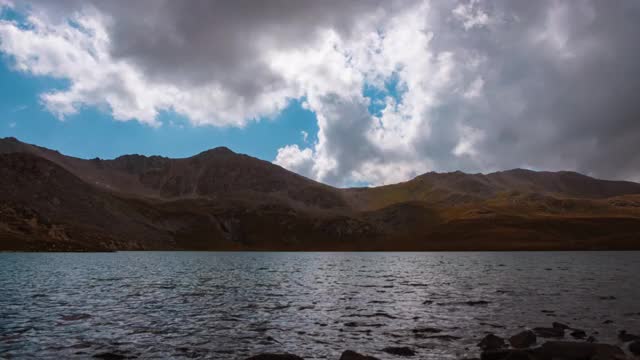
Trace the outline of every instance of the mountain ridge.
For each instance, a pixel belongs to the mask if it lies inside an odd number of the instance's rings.
[[[130,159],[143,159],[146,161],[177,161],[191,159],[212,155],[235,155],[249,158],[266,163],[290,173],[316,183],[331,187],[331,185],[324,184],[290,171],[276,164],[263,160],[255,158],[245,154],[237,153],[225,146],[216,147],[202,151],[197,154],[191,156],[179,158],[172,158],[160,155],[125,154],[111,159],[104,159],[98,158],[88,159],[64,155],[58,151],[35,145],[22,142],[14,137],[0,138],[0,153],[15,152],[49,153],[48,156],[55,155],[70,159],[88,162],[89,161],[94,161],[109,163],[116,163],[126,161]],[[366,189],[387,186],[392,186],[422,179],[433,176],[449,177],[463,175],[469,177],[481,177],[494,178],[502,176],[519,175],[525,174],[538,176],[551,175],[567,175],[596,180],[602,182],[631,185],[640,188],[640,183],[635,182],[628,180],[613,180],[596,178],[573,171],[562,170],[558,171],[538,171],[522,168],[515,168],[511,169],[496,171],[487,173],[466,173],[459,170],[448,172],[438,172],[432,171],[418,175],[412,179],[402,182],[370,187],[358,187],[336,188],[341,190],[362,189]]]
[[[366,188],[334,188],[299,175],[266,161],[236,153],[225,147],[214,148],[186,158],[173,159],[160,156],[124,155],[110,160],[73,158],[49,149],[24,143],[14,138],[0,139],[0,186],[0,250],[123,250],[127,249],[264,250],[484,250],[605,249],[640,248],[640,184],[627,181],[600,180],[573,172],[538,172],[522,168],[485,174],[445,173],[426,173],[402,183]],[[47,176],[43,177],[42,169],[48,169]],[[51,205],[54,197],[58,205]]]

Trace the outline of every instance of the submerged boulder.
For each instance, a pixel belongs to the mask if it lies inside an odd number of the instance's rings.
[[[484,351],[481,355],[481,360],[625,360],[627,358],[623,350],[616,346],[604,344],[577,342],[550,341],[544,344],[540,347],[526,350],[518,349],[504,349]]]
[[[80,314],[73,314],[65,315],[61,316],[61,320],[66,321],[74,321],[83,320],[91,318],[91,315],[82,313],[78,313]]]
[[[410,348],[406,347],[387,347],[383,349],[382,350],[382,351],[393,355],[403,356],[407,356],[407,357],[416,355],[415,351]]]
[[[441,333],[442,331],[441,329],[430,327],[426,327],[422,328],[417,328],[412,330],[413,333],[416,334],[422,334],[426,333],[431,334]]]
[[[570,329],[570,326],[567,325],[559,322],[553,322],[552,325],[553,329],[554,328],[565,330]]]
[[[574,329],[570,334],[573,338],[578,339],[583,339],[587,337],[587,335],[585,331],[577,329]]]
[[[478,344],[478,346],[482,349],[486,351],[497,350],[506,347],[506,344],[503,338],[500,337],[493,334],[487,334]]]
[[[513,348],[526,348],[531,346],[537,342],[537,338],[534,332],[530,330],[526,330],[519,333],[509,338],[509,342]]]
[[[377,358],[372,356],[364,355],[358,353],[354,351],[349,350],[345,350],[342,354],[339,360],[380,360]]]
[[[623,342],[629,342],[631,341],[640,340],[640,336],[632,334],[627,333],[626,330],[620,330],[618,334],[618,338]]]
[[[564,336],[564,329],[556,327],[548,328],[541,327],[537,327],[533,329],[533,331],[537,336],[545,338],[563,338]]]
[[[122,354],[111,352],[103,352],[105,353],[101,353],[93,355],[93,358],[105,360],[120,360],[127,359],[128,357]]]
[[[552,341],[544,344],[536,350],[536,357],[545,360],[557,359],[560,360],[622,360],[627,358],[623,350],[616,346],[606,344],[578,342],[556,341]]]
[[[264,353],[247,358],[246,360],[302,360],[304,359],[300,357],[295,355],[286,353],[278,354],[268,353]]]
[[[539,360],[531,351],[521,350],[495,350],[493,351],[486,351],[481,354],[481,360]]]

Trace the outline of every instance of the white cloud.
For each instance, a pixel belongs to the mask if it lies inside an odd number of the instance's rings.
[[[465,30],[469,30],[475,27],[482,27],[487,25],[490,23],[490,19],[487,13],[486,13],[479,8],[480,3],[479,0],[471,0],[467,3],[461,3],[453,9],[453,14],[460,20],[461,20]]]
[[[68,22],[53,23],[33,12],[28,19],[29,27],[20,27],[17,22],[4,20],[0,21],[0,50],[11,56],[16,69],[40,76],[47,76],[70,80],[70,88],[44,93],[41,97],[46,108],[61,119],[77,113],[82,106],[107,106],[113,117],[119,121],[136,120],[155,127],[160,125],[157,118],[161,111],[171,110],[187,117],[194,125],[241,126],[253,119],[276,114],[286,106],[289,98],[294,95],[289,88],[267,90],[250,103],[244,103],[242,99],[218,84],[206,84],[198,86],[181,85],[156,82],[148,77],[135,64],[115,58],[109,53],[111,41],[105,25],[109,20],[93,8],[84,8],[79,12],[74,13]]]
[[[482,90],[484,86],[484,81],[481,77],[477,77],[469,86],[465,92],[464,91],[463,97],[470,100],[470,99],[474,99],[480,97],[482,93]]]
[[[311,149],[300,149],[297,145],[288,145],[278,150],[276,158],[274,162],[275,163],[287,169],[295,169],[299,173],[306,176],[310,176],[313,165],[313,155]]]
[[[459,125],[459,131],[461,135],[459,141],[453,150],[453,154],[457,156],[468,156],[473,157],[478,155],[478,151],[473,147],[480,141],[484,138],[484,134],[480,130],[464,125]]]
[[[428,30],[429,4],[425,2],[388,17],[382,17],[360,27],[360,33],[345,42],[338,38],[330,38],[325,53],[309,53],[298,56],[308,63],[295,62],[306,76],[311,74],[313,80],[332,87],[308,93],[308,107],[317,114],[319,127],[318,142],[311,148],[288,153],[291,157],[300,156],[299,167],[291,160],[284,162],[278,157],[275,162],[298,172],[311,171],[311,176],[319,180],[340,185],[362,182],[378,185],[405,180],[433,167],[433,162],[429,155],[419,152],[419,144],[428,141],[432,135],[431,125],[433,120],[430,112],[442,104],[444,95],[448,95],[461,85],[463,78],[455,74],[456,62],[454,54],[449,52],[435,52],[429,47],[434,34]],[[365,84],[382,87],[392,76],[396,76],[401,93],[397,101],[392,97],[388,97],[380,116],[372,116],[367,110],[369,100],[363,97],[359,89]],[[313,71],[317,66],[308,62],[323,64],[320,76],[314,76]],[[306,88],[322,89],[314,85]],[[307,164],[313,159],[313,167]]]
[[[590,0],[578,2],[554,0],[529,2],[465,0],[349,1],[331,0],[311,2],[255,2],[249,12],[244,1],[94,1],[36,2],[25,27],[11,21],[0,21],[0,50],[11,58],[14,68],[38,76],[49,76],[69,80],[69,88],[41,94],[45,107],[62,119],[88,106],[102,107],[120,121],[133,120],[159,127],[158,114],[172,110],[184,116],[192,125],[241,126],[265,117],[274,117],[294,99],[303,99],[302,107],[317,114],[318,134],[301,133],[305,146],[286,145],[279,149],[274,163],[321,181],[344,186],[353,183],[385,184],[404,180],[426,171],[501,169],[526,165],[550,169],[572,169],[630,177],[637,176],[640,157],[626,152],[637,144],[639,108],[632,94],[637,94],[640,47],[636,41],[640,6],[630,0],[617,7]],[[372,99],[363,96],[363,88],[373,87],[386,96]],[[371,101],[381,110],[374,115],[368,112]]]

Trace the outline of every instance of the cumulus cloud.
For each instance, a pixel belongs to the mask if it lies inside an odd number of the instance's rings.
[[[406,180],[424,171],[488,171],[524,166],[553,170],[572,169],[607,178],[640,178],[640,157],[635,150],[640,142],[640,104],[635,98],[640,89],[640,44],[635,39],[640,31],[640,4],[631,0],[610,4],[594,0],[493,1],[471,0],[321,1],[307,2],[284,0],[256,1],[86,1],[68,0],[56,2],[35,1],[14,6],[28,15],[23,25],[13,20],[0,20],[0,49],[19,71],[69,80],[69,88],[42,94],[43,104],[61,119],[88,106],[104,107],[119,121],[135,120],[159,127],[158,113],[171,110],[185,116],[193,125],[238,126],[278,114],[293,99],[304,99],[305,107],[316,114],[319,131],[305,146],[285,145],[278,152],[275,163],[315,179],[337,185],[357,183],[383,184]],[[368,98],[362,90],[375,87],[382,97]],[[369,112],[372,101],[383,108],[377,113]]]
[[[453,9],[453,13],[458,19],[462,21],[463,27],[467,30],[471,29],[475,27],[482,27],[488,25],[490,21],[490,19],[486,12],[484,12],[481,8],[479,0],[471,0],[467,3],[460,3]]]
[[[313,162],[313,155],[311,149],[300,149],[297,145],[288,145],[279,149],[278,150],[275,162],[280,165],[288,169],[295,169],[300,173],[304,175],[310,175],[312,172]]]

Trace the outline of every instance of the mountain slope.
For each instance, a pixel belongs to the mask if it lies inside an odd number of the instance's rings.
[[[215,200],[205,198],[164,201],[153,199],[136,198],[112,193],[86,183],[57,164],[29,153],[0,154],[0,250],[45,250],[66,251],[89,250],[158,250],[181,249],[217,250],[268,249],[272,247],[312,248],[341,247],[341,233],[349,231],[352,241],[349,246],[357,244],[356,237],[369,240],[376,236],[366,222],[331,214],[313,215],[284,205],[255,203],[230,198]]]
[[[148,242],[153,238],[153,244],[159,247],[172,247],[163,233],[145,226],[139,211],[125,201],[101,191],[79,179],[61,167],[45,159],[26,153],[0,154],[0,215],[0,238],[14,249],[54,249],[58,250],[101,249],[111,242],[114,247],[122,247],[137,248],[134,244]]]
[[[540,196],[554,196],[560,198],[591,199],[600,199],[617,196],[640,194],[640,184],[626,181],[617,181],[599,180],[573,172],[538,172],[521,169],[515,169],[488,174],[466,174],[461,172],[443,173],[428,173],[417,177],[407,182],[373,188],[346,189],[345,192],[352,205],[361,209],[375,209],[407,201],[424,201],[436,206],[456,206],[469,203],[477,203],[493,198],[507,195],[514,196],[520,196],[524,194],[536,194]]]
[[[348,205],[337,190],[284,169],[271,163],[244,155],[237,154],[226,148],[217,148],[203,152],[195,156],[182,159],[171,159],[159,156],[125,155],[112,160],[91,159],[87,160],[65,156],[56,151],[20,142],[14,138],[0,139],[0,153],[27,152],[49,160],[59,165],[86,182],[113,192],[149,197],[169,199],[203,197],[214,198],[224,196],[255,198],[269,197],[276,201],[284,201],[293,206],[297,206],[328,209],[333,208],[344,208]]]
[[[155,156],[127,155],[111,160],[87,160],[75,158],[10,138],[0,140],[0,250],[160,250],[181,249],[204,250],[506,250],[583,249],[640,249],[640,183],[598,180],[572,172],[537,172],[519,169],[488,174],[428,173],[407,182],[374,188],[338,189],[313,181],[266,162],[220,147],[188,158],[172,159]]]

